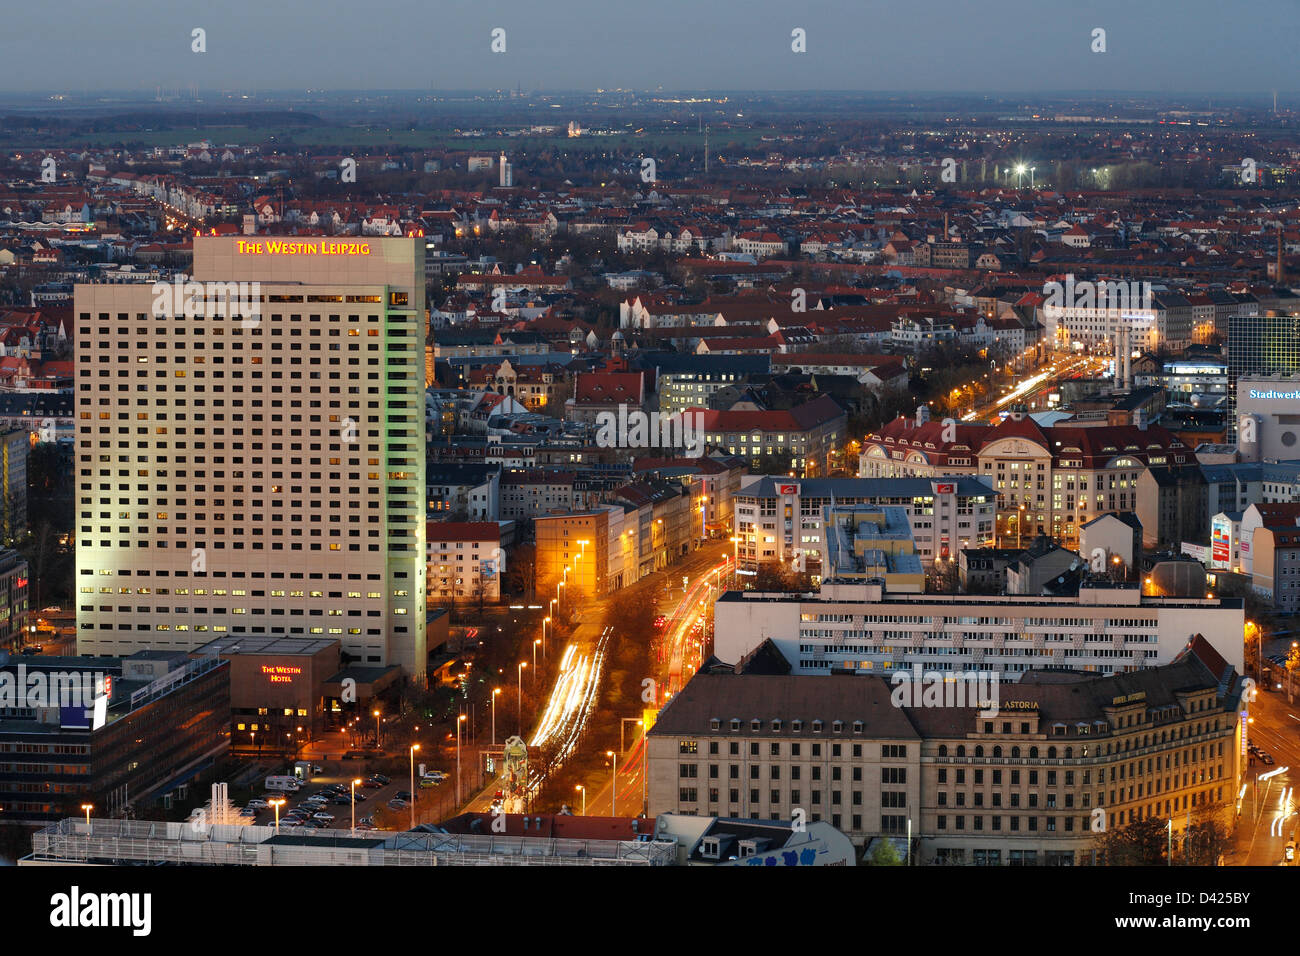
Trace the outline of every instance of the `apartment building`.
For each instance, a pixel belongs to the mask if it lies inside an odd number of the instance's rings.
[[[752,475],[743,479],[735,498],[735,536],[739,538],[737,556],[741,567],[752,569],[763,563],[779,562],[791,565],[798,571],[817,571],[816,560],[824,537],[824,509],[831,507],[902,507],[910,525],[916,551],[924,565],[954,557],[960,550],[992,543],[997,515],[997,497],[988,484],[974,477],[865,479],[861,478],[786,479]]]
[[[673,414],[694,407],[706,407],[710,396],[722,389],[743,384],[756,377],[766,377],[772,369],[771,355],[682,355],[666,354],[654,356],[653,360],[660,413]]]
[[[451,522],[429,521],[426,526],[428,600],[433,603],[497,603],[501,596],[501,580],[505,570],[505,551],[501,545],[501,525],[494,521],[468,522]]]
[[[854,585],[828,584],[815,594],[784,594],[737,591],[725,593],[715,605],[715,655],[722,661],[735,664],[769,638],[791,664],[793,673],[817,673],[835,669],[886,675],[918,665],[930,669],[993,672],[1003,681],[1015,681],[1028,671],[1072,669],[1099,675],[1130,672],[1170,662],[1194,635],[1202,634],[1233,667],[1242,667],[1244,615],[1241,598],[1178,599],[1142,596],[1137,586],[1082,587],[1077,596],[892,594],[878,584]]]
[[[561,589],[563,602],[604,597],[609,591],[610,540],[609,536],[610,512],[603,508],[589,512],[539,516],[535,521],[537,595],[550,599]]]
[[[224,634],[258,633],[333,637],[362,664],[397,665],[412,679],[426,673],[423,345],[425,334],[424,241],[398,238],[350,242],[203,237],[194,239],[194,296],[160,296],[148,285],[80,285],[76,291],[78,652],[125,655],[139,649],[189,650]],[[237,284],[256,300],[236,307],[217,287]]]
[[[1173,821],[1175,841],[1189,823],[1231,822],[1242,768],[1238,714],[1241,686],[1234,669],[1199,637],[1164,666],[1107,678],[1072,673],[1045,682],[1030,677],[1004,692],[994,715],[966,706],[897,705],[890,681],[840,673],[817,676],[783,673],[770,649],[737,668],[719,666],[701,671],[661,710],[648,736],[648,811],[792,820],[801,810],[809,821],[827,821],[860,845],[876,837],[913,837],[913,861],[923,864],[1030,865],[1086,865],[1098,863],[1092,821],[1101,815],[1108,830],[1150,817]]]

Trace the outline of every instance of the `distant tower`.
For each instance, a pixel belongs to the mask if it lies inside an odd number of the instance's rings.
[[[499,173],[499,185],[503,188],[510,188],[513,184],[512,166],[508,161],[504,151],[500,154]]]

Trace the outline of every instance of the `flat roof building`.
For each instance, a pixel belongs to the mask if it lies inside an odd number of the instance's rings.
[[[250,236],[194,238],[194,276],[187,284],[79,285],[75,294],[77,477],[82,508],[77,526],[78,649],[85,654],[114,655],[145,648],[189,651],[216,638],[256,633],[333,638],[362,663],[399,665],[413,679],[425,674],[425,486],[423,351],[425,332],[423,239],[284,239]]]
[[[798,594],[728,591],[715,604],[715,655],[723,662],[735,664],[769,638],[798,674],[813,674],[834,669],[886,675],[918,666],[953,671],[981,670],[996,673],[1000,681],[1014,681],[1035,669],[1070,669],[1101,675],[1145,669],[1170,662],[1199,633],[1235,668],[1242,667],[1245,618],[1241,598],[1174,599],[1142,596],[1137,586],[1081,587],[1077,596],[892,594],[878,584],[848,585],[828,584],[815,594]]]

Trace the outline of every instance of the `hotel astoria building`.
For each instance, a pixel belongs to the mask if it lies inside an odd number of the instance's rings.
[[[141,649],[189,650],[223,637],[248,633],[338,639],[344,652],[362,664],[400,665],[411,678],[425,673],[424,339],[425,335],[424,240],[393,238],[344,243],[313,236],[287,241],[258,236],[194,238],[194,281],[199,297],[187,308],[147,285],[79,285],[75,292],[78,653],[122,656]],[[240,285],[239,296],[223,300],[219,285]]]
[[[1019,406],[1012,406],[1009,417],[997,426],[930,421],[924,411],[915,419],[899,417],[863,440],[858,473],[864,478],[978,476],[997,493],[996,540],[999,546],[1024,545],[1038,535],[1052,536],[1068,548],[1076,547],[1080,528],[1105,513],[1139,512],[1139,478],[1150,468],[1167,469],[1174,473],[1196,468],[1196,455],[1171,432],[1160,426],[1107,424],[1040,426]]]
[[[1014,684],[1002,684],[997,716],[983,716],[975,707],[893,706],[890,684],[882,678],[844,674],[805,676],[782,673],[780,653],[768,644],[736,669],[726,665],[704,669],[663,709],[649,735],[648,814],[669,812],[780,820],[825,820],[863,846],[880,836],[913,838],[913,860],[923,864],[1026,865],[1090,865],[1096,863],[1094,819],[1113,829],[1150,817],[1173,821],[1174,836],[1212,818],[1230,827],[1243,763],[1238,710],[1241,683],[1236,673],[1203,638],[1196,637],[1173,663],[1104,679],[1076,673],[1033,672]]]

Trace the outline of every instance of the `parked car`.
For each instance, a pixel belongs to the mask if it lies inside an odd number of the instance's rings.
[[[370,755],[363,751],[359,750],[349,750],[343,755],[342,759],[347,760],[362,760],[367,759]]]
[[[381,789],[386,785],[375,780],[367,780],[361,785],[365,788],[374,789]]]
[[[407,808],[409,805],[405,800],[394,798],[388,802],[387,806],[391,809],[398,810]]]
[[[395,798],[406,801],[412,800],[412,795],[410,791],[404,790],[400,790],[395,793]]]
[[[366,816],[359,821],[360,825],[369,826],[373,827],[374,823],[373,816]]]
[[[370,776],[370,780],[376,781],[383,785],[387,785],[391,783],[391,778],[381,773],[375,773]]]
[[[335,818],[332,814],[323,811],[313,814],[312,819],[328,823],[333,821]]]

